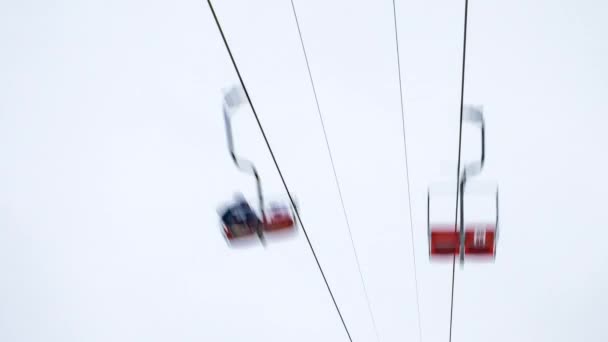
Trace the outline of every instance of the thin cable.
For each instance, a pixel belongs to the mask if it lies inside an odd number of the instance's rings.
[[[240,82],[259,127],[279,175],[293,207],[298,220],[301,226],[309,246],[332,300],[350,342],[352,342],[351,336],[343,317],[320,263],[301,219],[295,203],[289,190],[271,147],[265,133],[244,82],[227,41],[212,4],[210,0],[207,0],[210,9],[212,13],[219,31],[222,37],[224,43],[236,72]]]
[[[309,77],[322,129],[333,172],[334,178],[347,227],[350,238],[352,248],[355,256],[356,262],[368,308],[377,342],[380,340],[375,318],[373,312],[361,268],[358,255],[356,250],[348,217],[344,202],[344,201],[331,150],[320,106],[307,54],[294,2],[295,1],[291,0],[291,5],[296,24],[301,45]]]
[[[455,232],[457,231],[458,223],[459,194],[460,188],[459,184],[460,182],[460,167],[461,161],[462,139],[463,115],[464,93],[465,73],[467,28],[468,14],[468,0],[465,0],[464,24],[463,45],[462,62],[461,81],[460,112],[459,135],[458,155],[457,178],[456,206],[455,215]],[[450,322],[449,333],[449,342],[453,341],[452,340],[453,315],[454,301],[455,268],[456,255],[454,255],[453,258],[452,281],[451,288]],[[460,227],[460,229],[464,229],[464,227]],[[459,251],[462,253],[465,251]]]
[[[418,318],[418,327],[419,341],[422,341],[422,337],[421,318],[419,300],[419,293],[417,276],[416,259],[414,238],[411,199],[408,157],[406,139],[405,114],[403,96],[399,45],[396,8],[395,0],[392,0],[393,7],[394,27],[397,58],[398,76],[402,125],[402,133],[404,150],[407,191],[409,210],[409,215],[411,238],[412,255],[414,275],[416,296],[416,302]]]

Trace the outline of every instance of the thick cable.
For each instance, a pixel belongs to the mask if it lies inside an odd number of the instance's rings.
[[[466,43],[467,33],[468,11],[468,0],[465,0],[464,24],[463,43],[461,78],[460,110],[459,137],[458,152],[457,175],[456,207],[455,212],[455,232],[457,231],[458,225],[459,194],[460,190],[460,168],[461,162],[462,140],[463,115],[464,99],[465,70],[466,62]],[[453,341],[452,340],[453,317],[454,301],[456,254],[453,258],[452,279],[451,288],[449,336],[449,342]],[[464,227],[460,227],[460,229],[464,229]],[[460,251],[460,253],[464,253],[464,251]]]

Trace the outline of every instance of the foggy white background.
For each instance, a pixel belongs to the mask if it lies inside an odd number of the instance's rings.
[[[206,1],[0,1],[0,341],[347,341],[345,334],[302,233],[293,239],[245,249],[229,249],[221,235],[216,208],[239,190],[255,201],[254,180],[236,170],[227,152],[221,108],[221,89],[238,81]],[[487,161],[482,177],[499,183],[501,194],[501,234],[495,263],[468,265],[456,271],[453,341],[607,341],[604,313],[608,298],[605,202],[608,194],[606,146],[608,76],[605,1],[546,1],[470,2],[464,103],[484,104],[487,127]],[[418,318],[422,325],[422,342],[447,341],[449,324],[451,263],[429,263],[426,230],[426,190],[429,183],[454,179],[455,171],[441,166],[457,158],[464,3],[460,1],[397,1],[416,263],[421,316],[417,312],[401,123],[392,5],[390,1],[299,1],[295,2],[344,198],[381,342],[418,340]],[[215,7],[288,186],[299,201],[302,218],[334,292],[354,341],[376,341],[367,309],[303,57],[290,4],[287,0],[215,1]],[[256,162],[268,195],[286,195],[250,109],[244,108],[234,118],[237,153]],[[476,149],[465,146],[464,156],[474,156]]]

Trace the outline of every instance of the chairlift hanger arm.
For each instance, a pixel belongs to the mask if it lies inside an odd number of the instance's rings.
[[[229,152],[233,161],[238,168],[245,173],[249,173],[253,175],[259,180],[259,176],[257,170],[252,162],[241,158],[237,157],[234,146],[233,134],[232,133],[231,115],[224,105],[223,112],[224,110],[224,115],[227,139]]]
[[[470,163],[464,167],[463,174],[463,178],[467,178],[464,176],[473,177],[481,172],[485,163],[485,121],[483,115],[483,108],[476,106],[469,106],[465,106],[464,119],[472,123],[478,124],[480,127],[481,149],[481,155],[479,161],[474,162]]]
[[[465,253],[465,238],[466,234],[464,222],[464,193],[468,179],[477,175],[481,172],[485,163],[485,121],[483,115],[483,110],[481,107],[473,106],[465,106],[464,119],[470,122],[479,124],[480,128],[481,148],[481,153],[480,160],[476,162],[473,162],[465,166],[459,183],[460,193],[460,252],[460,261],[461,267],[464,263]]]

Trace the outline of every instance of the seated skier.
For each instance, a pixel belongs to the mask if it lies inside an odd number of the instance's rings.
[[[225,226],[237,237],[254,233],[257,227],[262,224],[261,220],[258,217],[242,194],[237,194],[235,197],[235,203],[227,208],[222,214],[221,218]]]

